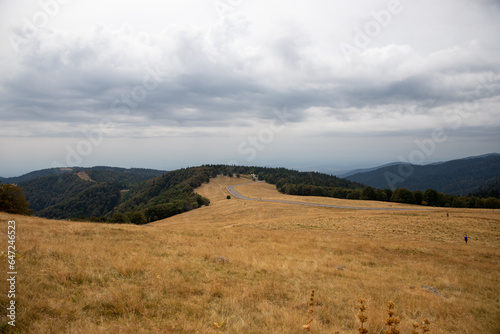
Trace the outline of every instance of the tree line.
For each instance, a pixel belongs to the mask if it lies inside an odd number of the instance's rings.
[[[275,183],[277,188],[281,193],[292,195],[313,196],[330,197],[342,199],[370,200],[392,202],[439,207],[468,208],[486,208],[495,209],[500,208],[500,199],[492,197],[485,198],[481,198],[474,196],[460,196],[444,194],[432,189],[428,189],[423,192],[419,190],[411,191],[405,188],[399,188],[394,190],[388,189],[375,189],[367,185],[361,189],[350,189],[335,187],[316,186],[303,183],[297,184],[288,183],[282,179]]]

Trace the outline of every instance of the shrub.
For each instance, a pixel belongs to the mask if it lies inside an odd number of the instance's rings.
[[[26,200],[26,198],[22,191],[22,189],[12,184],[4,184],[0,186],[0,210],[5,212],[15,214],[30,215],[33,213],[29,208],[29,204]]]

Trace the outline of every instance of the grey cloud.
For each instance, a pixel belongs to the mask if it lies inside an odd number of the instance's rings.
[[[324,63],[310,57],[309,51],[318,48],[301,30],[292,30],[288,35],[280,36],[270,48],[263,44],[258,55],[253,54],[252,47],[240,40],[250,33],[252,25],[247,21],[234,18],[217,25],[209,32],[186,29],[160,36],[148,36],[141,38],[132,32],[123,33],[104,29],[94,31],[89,36],[67,35],[49,32],[32,39],[18,63],[19,71],[0,81],[3,104],[0,111],[4,119],[13,120],[29,119],[45,121],[62,121],[80,123],[97,122],[107,116],[116,116],[118,111],[112,109],[113,102],[132,92],[135,87],[141,87],[149,66],[162,69],[159,87],[147,91],[147,97],[130,107],[129,113],[136,125],[144,127],[161,124],[183,127],[198,126],[207,127],[232,124],[243,127],[250,125],[249,118],[270,119],[274,117],[272,110],[286,107],[291,115],[290,121],[298,123],[308,118],[301,112],[311,107],[328,107],[331,114],[346,122],[356,118],[348,114],[366,108],[373,108],[372,117],[380,117],[378,109],[385,106],[405,114],[407,105],[418,105],[418,113],[431,113],[432,109],[463,101],[464,95],[476,89],[477,81],[460,83],[453,79],[469,73],[479,79],[486,70],[498,75],[498,61],[479,62],[481,49],[471,47],[468,55],[459,59],[447,58],[447,54],[405,59],[406,53],[396,53],[390,61],[367,56],[359,65],[361,69]],[[268,60],[280,65],[263,72],[260,66]],[[401,66],[415,67],[414,73],[402,75],[398,72]],[[498,86],[498,78],[489,84]],[[486,98],[500,94],[497,90]]]

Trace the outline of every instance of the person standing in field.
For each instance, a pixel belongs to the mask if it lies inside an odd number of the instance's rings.
[[[467,245],[468,239],[468,237],[465,233],[464,238],[464,240]]]

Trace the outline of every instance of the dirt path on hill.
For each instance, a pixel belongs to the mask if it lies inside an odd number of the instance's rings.
[[[292,201],[280,200],[263,199],[251,198],[247,197],[238,192],[234,187],[247,184],[253,183],[266,182],[264,181],[258,181],[254,182],[247,182],[234,185],[230,185],[226,187],[229,193],[236,198],[246,200],[267,202],[284,203],[300,205],[333,208],[349,209],[360,210],[368,210],[391,211],[400,211],[423,210],[428,210],[426,209],[404,208],[377,208],[361,207],[345,206],[324,204],[314,203],[309,203]]]

